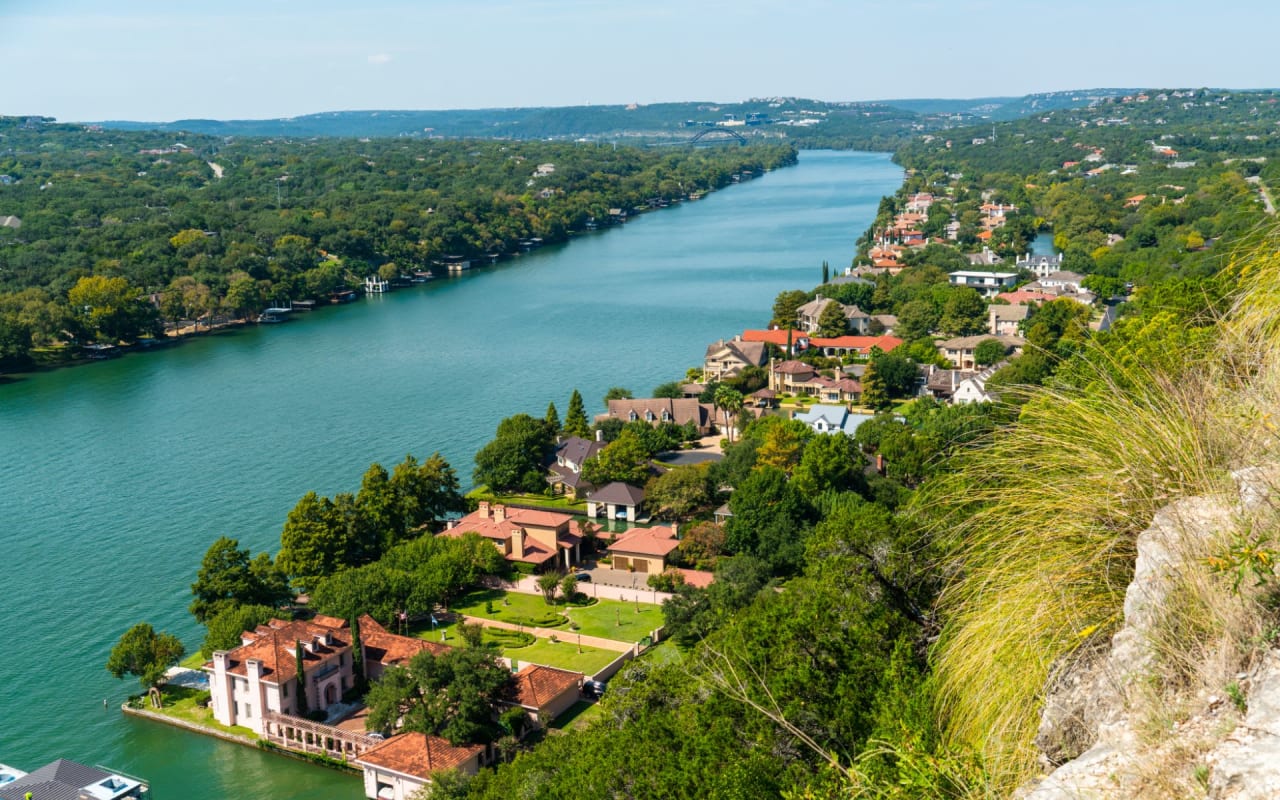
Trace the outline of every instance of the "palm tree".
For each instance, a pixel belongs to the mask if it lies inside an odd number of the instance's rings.
[[[731,443],[733,440],[733,430],[731,420],[732,415],[741,410],[744,405],[744,398],[741,392],[728,386],[721,385],[716,388],[713,400],[714,405],[724,411],[725,421],[725,433]]]

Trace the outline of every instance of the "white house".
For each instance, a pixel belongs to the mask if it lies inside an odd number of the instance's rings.
[[[1061,269],[1063,258],[1061,254],[1043,255],[1034,255],[1028,252],[1023,258],[1019,258],[1015,263],[1016,269],[1030,271],[1038,278],[1043,278]]]
[[[340,701],[343,694],[354,686],[350,633],[344,620],[318,615],[310,621],[292,621],[274,620],[242,635],[241,645],[231,650],[215,651],[211,662],[205,666],[209,679],[213,716],[221,725],[246,727],[260,735],[264,733],[266,713],[297,714],[299,709],[298,655],[301,651],[307,710],[324,710]]]
[[[987,298],[993,297],[1004,291],[1013,287],[1017,281],[1016,273],[976,271],[957,271],[949,273],[949,281],[952,286],[973,288]]]

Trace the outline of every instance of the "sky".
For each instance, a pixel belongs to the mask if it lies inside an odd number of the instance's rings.
[[[495,0],[221,0],[194,4],[185,0],[0,0],[0,115],[47,115],[64,121],[274,118],[337,110],[474,108],[700,101],[726,102],[776,95],[835,101],[901,98],[1016,96],[1034,92],[1101,87],[1185,87],[1256,88],[1280,85],[1270,52],[1280,13],[1276,0],[1231,0],[1214,4],[1181,0]]]

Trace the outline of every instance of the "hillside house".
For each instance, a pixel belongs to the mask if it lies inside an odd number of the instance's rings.
[[[1016,354],[1020,354],[1026,341],[1020,337],[1010,335],[994,336],[985,335],[958,337],[940,342],[936,345],[939,352],[954,368],[972,370],[976,368],[974,353],[979,343],[994,338],[1004,344],[1007,352],[1011,350]]]
[[[962,271],[949,272],[949,281],[952,286],[973,288],[985,297],[989,298],[995,296],[1004,290],[1012,288],[1017,282],[1017,274],[1009,272]]]
[[[558,443],[554,455],[554,462],[548,466],[547,482],[562,493],[577,497],[589,491],[592,487],[581,478],[582,467],[587,460],[596,456],[606,445],[598,431],[594,441],[577,437],[568,437]]]
[[[863,312],[856,306],[846,306],[834,300],[820,296],[811,301],[800,306],[797,311],[797,327],[809,333],[816,333],[819,329],[819,321],[823,312],[833,303],[840,307],[846,321],[846,332],[851,331],[857,334],[866,334],[870,326],[871,316]]]
[[[608,419],[621,419],[624,423],[643,420],[654,426],[664,423],[673,423],[679,425],[693,424],[701,437],[711,434],[714,424],[714,408],[709,404],[702,404],[695,398],[670,399],[666,398],[646,398],[642,399],[617,399],[609,401],[607,413],[595,417],[596,423]]]
[[[527,563],[541,569],[562,567],[566,569],[581,560],[580,548],[581,536],[571,531],[572,515],[534,509],[509,509],[503,505],[480,501],[477,510],[452,523],[441,535],[457,537],[469,532],[474,532],[492,541],[508,561]]]
[[[743,340],[741,336],[736,336],[729,341],[720,340],[708,346],[704,357],[703,382],[720,382],[739,375],[744,368],[751,366],[764,366],[767,362],[767,348],[763,342],[750,342]]]
[[[816,432],[824,434],[839,433],[852,436],[859,425],[868,420],[874,418],[874,414],[864,414],[854,413],[844,406],[815,404],[806,411],[795,414],[794,419],[803,422]]]
[[[1029,318],[1032,310],[1029,305],[997,305],[988,306],[988,315],[989,319],[988,332],[995,336],[1017,335],[1023,322]]]
[[[1063,256],[1059,254],[1046,255],[1042,254],[1035,255],[1028,253],[1016,260],[1015,265],[1018,271],[1025,270],[1031,272],[1038,278],[1044,277],[1060,270],[1062,265]]]

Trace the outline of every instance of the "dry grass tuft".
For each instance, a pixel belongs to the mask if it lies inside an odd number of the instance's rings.
[[[1280,441],[1271,418],[1280,419],[1280,257],[1273,237],[1233,265],[1244,288],[1220,329],[1215,356],[1161,371],[1091,346],[1086,355],[1087,390],[1032,388],[1017,425],[962,459],[960,469],[944,487],[920,495],[917,509],[935,521],[939,535],[952,544],[955,572],[939,603],[945,626],[934,655],[944,716],[952,744],[977,749],[992,774],[1012,788],[1036,770],[1035,736],[1043,690],[1053,664],[1097,633],[1110,633],[1121,621],[1124,592],[1132,576],[1136,539],[1158,509],[1183,496],[1236,497],[1229,469],[1273,461]],[[1224,525],[1220,536],[1187,540],[1176,592],[1155,641],[1159,703],[1170,694],[1203,691],[1239,669],[1261,634],[1259,595],[1240,591],[1208,567],[1209,559],[1259,522],[1241,517]]]

